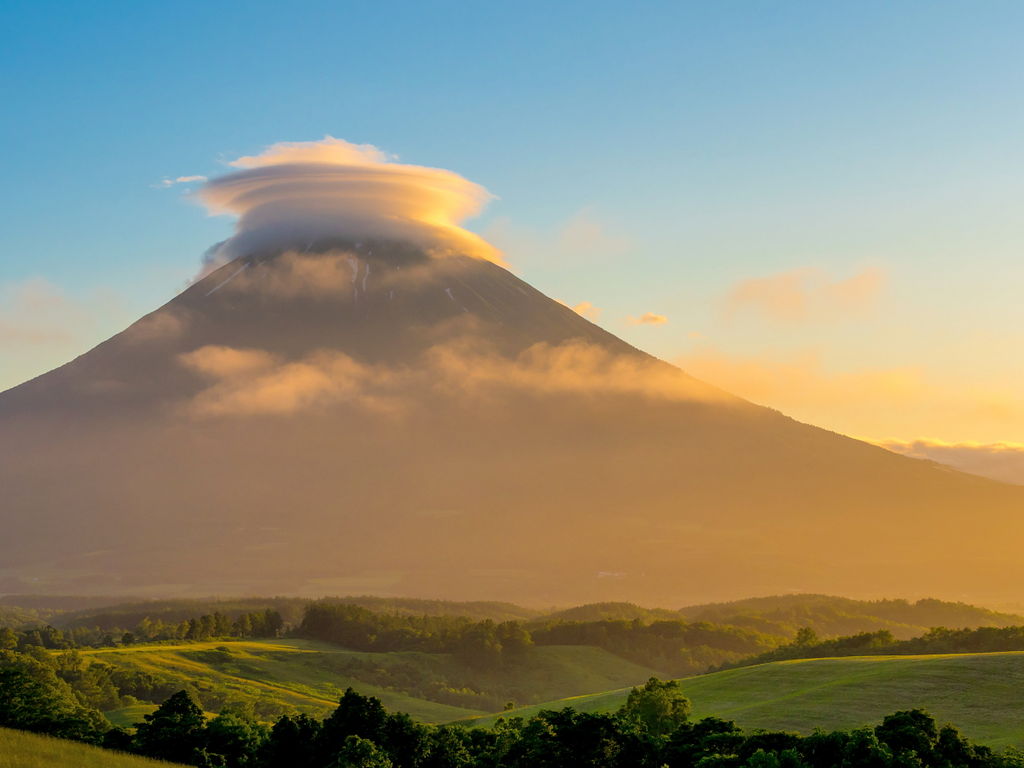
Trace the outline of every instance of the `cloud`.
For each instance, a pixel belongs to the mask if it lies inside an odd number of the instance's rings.
[[[749,316],[781,323],[799,323],[836,319],[863,311],[875,302],[885,282],[885,272],[871,266],[846,279],[833,281],[821,270],[814,268],[802,268],[765,277],[742,280],[735,284],[723,300],[723,311],[726,319],[733,320],[741,316]]]
[[[629,316],[626,321],[632,325],[661,325],[668,322],[668,318],[665,316],[651,312],[647,312],[638,317]]]
[[[74,340],[74,327],[86,317],[85,311],[50,283],[38,277],[0,287],[0,343],[3,347],[66,344]]]
[[[431,349],[427,355],[431,376],[448,387],[484,396],[509,389],[531,392],[592,394],[635,394],[657,399],[678,400],[728,400],[730,396],[690,377],[674,366],[644,355],[626,355],[611,352],[603,347],[582,342],[569,342],[560,345],[534,344],[513,360],[473,345],[448,344]]]
[[[301,297],[319,298],[351,293],[359,265],[356,255],[348,252],[334,251],[322,254],[302,254],[290,250],[275,259],[272,269],[248,269],[244,267],[229,277],[229,282],[221,283],[227,290],[248,293],[254,292],[286,299]]]
[[[888,449],[911,457],[930,460],[947,465],[962,471],[1010,483],[1024,484],[1024,445],[1006,443],[988,444],[966,443],[950,443],[934,440],[895,441],[887,440],[876,443]]]
[[[721,391],[697,381],[671,365],[643,355],[621,355],[584,342],[533,345],[514,359],[503,356],[475,338],[429,347],[418,364],[406,368],[364,364],[336,351],[320,351],[295,360],[284,360],[261,350],[208,345],[179,356],[180,363],[198,374],[207,384],[186,406],[193,416],[205,418],[265,414],[284,414],[342,403],[393,414],[422,401],[424,393],[463,399],[471,397],[484,399],[511,394],[560,393],[591,396],[628,394],[663,400],[684,401],[735,400]]]
[[[260,251],[304,250],[317,241],[401,240],[414,243],[434,253],[458,252],[500,262],[500,253],[482,238],[460,227],[461,222],[479,213],[492,196],[486,189],[449,170],[395,163],[393,157],[370,145],[359,145],[328,136],[319,141],[277,143],[257,155],[241,157],[229,164],[240,170],[208,181],[194,195],[214,215],[226,214],[239,216],[234,236],[216,248],[211,258],[217,264]]]
[[[594,322],[598,320],[603,310],[595,306],[590,301],[585,301],[572,305],[564,301],[559,299],[558,302],[568,307],[581,316]]]
[[[950,443],[992,444],[1024,434],[1024,407],[1018,390],[994,388],[995,381],[951,378],[921,365],[865,366],[849,369],[827,364],[822,350],[811,348],[791,352],[769,351],[754,355],[730,354],[707,343],[672,361],[692,375],[746,399],[770,407],[802,421],[878,443],[880,436],[894,436],[905,442],[912,442],[916,434],[938,433]]]
[[[180,176],[174,179],[166,178],[160,181],[156,186],[160,188],[168,188],[175,185],[180,184],[196,182],[203,182],[207,181],[207,177],[202,175],[189,175],[187,176]]]
[[[266,351],[251,349],[241,349],[215,345],[208,345],[179,356],[180,362],[187,367],[211,378],[218,379],[228,379],[264,371],[275,365],[275,358]]]
[[[297,361],[282,361],[262,350],[241,349],[219,346],[205,346],[179,357],[183,365],[214,381],[212,385],[198,394],[188,405],[192,413],[199,416],[216,416],[270,414],[287,414],[325,404],[354,398],[362,394],[363,387],[374,375],[373,369],[358,363],[348,356],[337,352],[318,352]]]

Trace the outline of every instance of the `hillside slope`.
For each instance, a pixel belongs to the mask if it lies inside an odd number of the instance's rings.
[[[1009,746],[1024,747],[1024,723],[1018,715],[1024,706],[1024,652],[874,657],[855,657],[777,662],[682,679],[684,689],[693,704],[693,718],[714,716],[735,721],[745,729],[788,730],[807,734],[816,728],[845,729],[867,726],[894,711],[915,708],[926,708],[940,723],[953,722],[970,738],[995,747]],[[536,711],[570,706],[582,711],[613,711],[625,702],[629,688],[588,696],[578,696],[511,711],[504,716],[527,716]],[[467,721],[473,724],[490,725],[498,715]]]
[[[101,768],[173,768],[174,764],[111,751],[88,745],[15,730],[0,728],[0,768]]]
[[[474,669],[446,654],[411,652],[373,653],[350,651],[308,640],[291,639],[270,641],[219,641],[169,645],[150,645],[80,651],[85,659],[151,675],[159,681],[160,691],[154,703],[183,688],[190,689],[206,711],[217,712],[227,703],[248,703],[264,719],[273,719],[284,713],[299,711],[322,716],[334,708],[347,687],[380,698],[389,709],[406,712],[422,722],[443,722],[479,715],[509,702],[536,702],[580,692],[593,692],[644,681],[654,671],[597,648],[573,646],[531,648],[518,663],[499,669]],[[121,724],[129,714],[118,710],[113,716]],[[143,710],[131,709],[135,717]]]

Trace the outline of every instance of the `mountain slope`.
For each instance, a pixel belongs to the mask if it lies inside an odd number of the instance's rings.
[[[728,395],[636,350],[487,261],[429,257],[405,245],[336,243],[282,255],[253,255],[217,270],[126,331],[58,370],[0,394],[0,480],[6,536],[0,540],[0,590],[111,594],[361,593],[560,604],[607,600],[673,605],[775,591],[812,590],[863,596],[898,593],[996,599],[1024,572],[1014,545],[1023,531],[1024,489],[963,475],[809,426]]]

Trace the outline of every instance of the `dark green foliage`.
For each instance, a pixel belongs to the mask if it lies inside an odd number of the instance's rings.
[[[330,762],[325,764],[330,768],[392,768],[393,764],[386,754],[371,740],[355,736],[348,736],[335,756]]]
[[[208,754],[219,756],[218,764],[222,764],[227,768],[244,768],[255,765],[258,752],[268,736],[269,728],[254,721],[250,714],[230,709],[226,709],[217,716],[210,720],[206,727],[205,740],[205,748]]]
[[[204,761],[206,734],[206,719],[204,713],[186,693],[182,691],[173,695],[154,712],[145,716],[145,722],[137,724],[134,742],[135,748],[140,754],[173,762],[201,765]]]
[[[471,667],[489,668],[516,661],[532,645],[586,645],[597,646],[629,660],[675,675],[703,672],[713,664],[735,659],[775,646],[780,640],[745,629],[698,623],[691,624],[679,619],[644,623],[641,619],[546,623],[529,629],[518,622],[472,621],[463,617],[427,616],[403,616],[375,613],[359,606],[317,603],[309,606],[297,631],[300,636],[334,643],[353,650],[370,651],[415,651],[455,653]]]
[[[48,734],[54,736],[93,743],[98,743],[109,725],[100,713],[79,703],[70,687],[56,675],[45,654],[37,656],[9,651],[0,651],[0,726]]]
[[[264,768],[290,768],[294,766],[315,765],[319,747],[321,728],[321,722],[307,715],[282,716],[273,726],[266,741],[262,747],[260,765]]]
[[[477,622],[464,617],[436,616],[413,616],[377,613],[356,605],[316,603],[308,606],[297,632],[300,636],[334,643],[354,650],[378,652],[397,651],[418,651],[438,653],[454,653],[472,667],[486,668],[517,660],[533,643],[530,633],[516,621],[497,623],[489,619]]]
[[[633,688],[619,714],[623,721],[638,728],[640,732],[651,737],[660,738],[672,733],[685,723],[690,711],[690,703],[683,693],[679,681],[661,681],[656,678],[650,678],[642,688]]]

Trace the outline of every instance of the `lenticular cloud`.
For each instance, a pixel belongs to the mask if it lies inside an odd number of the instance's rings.
[[[459,223],[477,214],[492,196],[486,189],[453,172],[443,169],[401,164],[374,146],[355,144],[328,136],[316,142],[285,142],[272,145],[258,155],[241,157],[229,164],[241,170],[210,180],[195,194],[211,213],[238,215],[235,234],[207,256],[216,265],[249,253],[307,248],[316,242],[331,239],[362,240],[384,239],[410,241],[434,253],[461,253],[500,262],[499,252],[480,237],[462,228]]]

